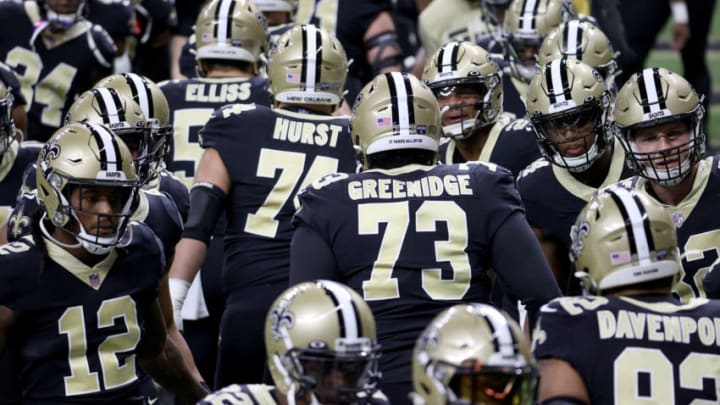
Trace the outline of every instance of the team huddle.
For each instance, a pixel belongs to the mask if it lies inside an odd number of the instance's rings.
[[[712,213],[720,201],[720,159],[706,153],[703,98],[683,76],[662,67],[647,67],[617,85],[617,52],[594,18],[578,14],[570,0],[484,0],[461,18],[464,29],[441,33],[426,14],[420,21],[427,57],[416,76],[404,67],[385,1],[210,0],[203,4],[178,63],[187,78],[156,82],[138,73],[112,73],[117,39],[87,18],[86,0],[0,1],[0,31],[11,26],[22,33],[0,39],[0,243],[0,404],[152,403],[242,404],[676,404],[720,403],[720,270],[720,220]],[[362,46],[349,42],[347,32],[358,31]]]

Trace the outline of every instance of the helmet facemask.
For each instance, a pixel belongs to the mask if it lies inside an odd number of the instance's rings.
[[[155,129],[152,127],[143,127],[129,128],[125,127],[119,128],[111,128],[116,135],[122,139],[122,140],[129,148],[133,158],[133,162],[139,181],[143,184],[147,182],[150,178],[151,168],[155,163],[151,153],[152,142],[151,135]]]
[[[85,0],[78,0],[77,7],[74,12],[58,12],[51,7],[48,0],[44,0],[44,6],[45,16],[48,26],[51,30],[62,31],[69,29],[79,20],[83,19],[85,4]],[[66,11],[65,9],[60,11]]]
[[[510,66],[515,77],[524,82],[528,83],[536,76],[539,71],[536,60],[536,57],[542,42],[542,38],[536,34],[530,34],[526,36],[518,34],[514,34],[509,37],[507,49],[509,56]]]
[[[134,180],[117,180],[108,179],[108,181],[69,179],[58,173],[54,173],[51,168],[44,168],[44,172],[57,203],[52,216],[48,217],[54,226],[74,236],[79,245],[92,254],[99,255],[107,254],[113,247],[123,243],[127,238],[126,231],[137,195],[138,185]],[[120,208],[118,213],[104,213],[92,211],[89,207],[84,206],[84,202],[91,201],[97,197],[99,187],[112,187],[114,192],[111,197],[114,206]],[[85,229],[79,215],[96,216],[98,225],[103,226],[110,224],[115,229],[110,233],[104,234],[100,228],[92,230]],[[71,205],[72,194],[75,189],[79,190],[78,199],[79,203],[77,207]],[[39,222],[46,236],[50,236],[42,221]],[[54,239],[55,243],[67,247],[77,247],[63,244]],[[100,178],[104,173],[99,173]]]
[[[495,95],[495,91],[501,84],[498,74],[489,77],[477,79],[461,79],[442,82],[433,84],[431,88],[439,102],[455,93],[455,97],[460,100],[460,103],[446,106],[441,108],[441,115],[453,117],[463,117],[461,121],[442,126],[443,135],[460,140],[468,138],[472,136],[476,128],[481,128],[493,124],[501,112],[499,108],[494,107],[492,100]],[[476,110],[475,116],[467,118],[466,109]]]
[[[702,121],[704,113],[704,109],[700,103],[695,110],[689,113],[673,115],[667,120],[654,121],[651,125],[638,125],[623,130],[623,145],[626,149],[630,166],[643,177],[657,182],[665,186],[673,186],[683,181],[691,172],[694,165],[702,159],[705,151],[705,135],[702,129]],[[639,152],[635,135],[637,130],[670,122],[676,122],[681,121],[686,122],[689,132],[689,137],[687,143],[652,152]]]
[[[14,121],[12,117],[12,111],[14,98],[9,88],[6,88],[7,92],[6,96],[0,100],[0,162],[5,153],[10,147],[10,146],[15,140],[15,128]]]
[[[366,338],[350,339],[338,338],[335,343],[337,350],[323,349],[324,342],[310,342],[317,344],[318,348],[303,349],[295,348],[289,350],[282,361],[289,370],[288,375],[300,389],[312,391],[314,396],[322,403],[357,403],[360,393],[374,391],[379,375],[377,364],[379,356],[378,346],[372,344],[371,340]]]
[[[609,145],[606,123],[606,114],[607,102],[599,103],[595,99],[579,107],[552,114],[542,115],[537,113],[530,116],[531,121],[536,131],[541,152],[551,162],[572,172],[583,172],[590,168],[597,159],[602,155]],[[568,138],[564,136],[570,129],[575,135]]]
[[[462,367],[455,368],[454,373],[448,384],[448,403],[457,404],[531,404],[538,378],[535,370],[531,366],[514,367],[483,366],[480,361],[470,360]]]

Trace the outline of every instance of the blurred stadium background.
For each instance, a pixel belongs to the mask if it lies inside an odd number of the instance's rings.
[[[712,79],[713,95],[706,95],[711,101],[709,124],[709,128],[705,128],[709,138],[709,143],[716,151],[720,150],[720,6],[715,6],[710,35],[708,40],[707,57],[707,61]],[[658,38],[655,49],[650,54],[646,62],[646,66],[662,66],[681,74],[683,73],[682,65],[679,54],[671,49],[669,45],[670,32],[668,23],[665,27]]]

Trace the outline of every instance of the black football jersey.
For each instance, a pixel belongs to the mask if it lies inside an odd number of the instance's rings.
[[[503,113],[492,127],[488,135],[478,160],[495,163],[508,169],[515,176],[531,162],[539,158],[540,154],[533,132],[527,132],[524,125],[518,125],[522,120],[515,120],[513,114]],[[458,150],[454,140],[450,139],[440,145],[438,162],[445,164],[463,163],[464,159]]]
[[[568,275],[572,272],[568,254],[570,243],[570,230],[580,212],[598,189],[581,182],[572,176],[568,170],[552,164],[542,157],[531,164],[521,172],[517,179],[517,185],[526,209],[528,223],[533,227],[540,230],[544,238],[555,242],[559,251],[558,258],[561,262],[562,275]],[[612,160],[608,174],[600,188],[613,184],[623,179],[632,177],[632,172],[626,167],[624,150],[619,143],[615,141]],[[559,280],[560,288],[567,288],[566,280]]]
[[[521,203],[510,172],[492,163],[474,162],[465,164],[430,166],[411,165],[391,170],[370,170],[353,175],[337,174],[328,176],[316,182],[300,195],[301,208],[295,216],[295,223],[315,229],[333,251],[340,280],[360,293],[368,302],[376,318],[379,342],[384,350],[380,363],[384,382],[405,382],[409,379],[411,351],[419,334],[435,315],[448,306],[461,302],[488,302],[492,283],[485,272],[489,266],[493,235],[506,219],[516,211],[522,211]]]
[[[166,159],[168,171],[178,177],[189,188],[192,184],[197,166],[203,151],[199,144],[198,131],[205,124],[216,109],[228,104],[241,103],[255,103],[259,105],[270,106],[272,102],[272,96],[267,90],[267,79],[258,77],[250,78],[199,78],[184,80],[174,80],[161,83],[160,87],[167,98],[171,115],[171,121],[174,126],[174,138],[170,145],[170,151]],[[240,132],[234,129],[225,136],[241,136]]]
[[[10,331],[13,346],[19,356],[20,372],[20,387],[29,404],[52,403],[105,403],[113,401],[136,403],[154,394],[153,382],[142,370],[136,357],[138,346],[143,337],[146,312],[157,298],[165,261],[162,248],[153,232],[145,225],[133,221],[129,226],[130,239],[127,246],[115,248],[98,264],[90,268],[43,236],[43,248],[38,246],[30,235],[0,248],[0,304],[12,310],[16,319]]]
[[[509,169],[516,178],[522,170],[542,156],[538,146],[534,130],[527,119],[523,118],[518,118],[506,124],[499,132],[493,145],[491,161]]]
[[[295,211],[295,195],[305,186],[327,174],[338,172],[353,172],[355,168],[354,152],[347,117],[333,117],[283,109],[273,109],[253,104],[232,104],[216,110],[200,133],[201,147],[217,150],[231,178],[231,190],[225,205],[227,224],[225,236],[225,288],[245,287],[263,283],[286,282],[288,277],[290,239],[292,235],[291,218]],[[238,136],[227,136],[234,133]]]
[[[367,51],[364,40],[366,30],[379,14],[384,11],[390,12],[393,3],[389,0],[368,0],[360,2],[351,0],[314,0],[300,2],[296,16],[296,24],[313,24],[335,35],[345,49],[348,60],[353,60],[349,67],[348,77],[346,85],[348,92],[345,98],[351,106],[362,87],[376,75],[366,56]]]
[[[592,404],[613,404],[666,403],[670,404],[713,403],[720,401],[720,355],[717,350],[720,345],[720,301],[697,300],[685,305],[667,296],[646,296],[630,297],[565,297],[556,299],[543,307],[533,335],[534,355],[539,359],[555,358],[566,361],[578,372],[585,384]]]
[[[88,20],[104,28],[112,38],[124,39],[135,34],[135,11],[133,3],[126,1],[110,0],[88,0],[85,5],[89,9]]]
[[[720,240],[720,217],[715,213],[720,203],[720,156],[706,158],[698,163],[698,168],[695,180],[691,191],[677,206],[662,204],[667,212],[671,214],[677,230],[678,243],[682,256],[682,265],[683,273],[680,280],[674,289],[684,303],[693,297],[705,297],[701,279],[712,269],[713,263],[719,258]],[[634,178],[633,182],[638,190],[659,203],[659,201],[648,190],[647,180],[640,178]]]
[[[150,190],[159,191],[165,193],[175,204],[184,223],[188,213],[189,207],[189,191],[186,185],[178,178],[165,169],[158,170],[157,176],[149,181],[143,188]]]
[[[73,25],[69,30],[47,37],[45,33],[33,36],[36,29],[42,29],[42,23],[38,4],[33,1],[18,2],[5,1],[0,3],[0,51],[5,63],[15,71],[20,81],[23,93],[27,101],[29,139],[45,141],[61,126],[65,115],[77,95],[90,88],[98,80],[111,72],[115,50],[115,46],[108,34],[102,27],[83,20]]]
[[[36,161],[41,145],[35,142],[27,142],[21,143],[13,142],[8,149],[2,156],[0,163],[0,224],[4,223],[8,218],[13,207],[23,184],[23,174],[26,167]]]

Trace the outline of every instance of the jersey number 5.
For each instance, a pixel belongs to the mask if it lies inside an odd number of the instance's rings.
[[[127,354],[134,351],[140,340],[140,333],[135,302],[128,295],[103,301],[97,312],[97,323],[98,329],[113,327],[117,318],[125,324],[126,332],[109,335],[97,348],[97,355],[100,363],[104,390],[108,390],[122,386],[137,380],[135,361],[135,353]],[[99,371],[91,371],[87,355],[87,328],[84,317],[83,306],[74,306],[66,309],[58,322],[59,333],[67,335],[68,344],[70,375],[64,377],[65,392],[67,396],[71,396],[94,393],[101,391],[100,381],[98,376]],[[126,354],[121,364],[119,356],[120,352]]]
[[[435,241],[434,246],[435,257],[438,262],[448,261],[453,271],[453,279],[441,279],[441,268],[422,269],[422,288],[433,300],[457,300],[462,298],[469,289],[471,280],[471,270],[469,260],[465,251],[467,244],[467,222],[464,210],[452,201],[424,201],[415,213],[415,232],[436,232],[437,222],[446,222],[448,231],[448,239]],[[378,300],[398,298],[400,296],[397,278],[391,276],[399,256],[410,224],[410,213],[408,200],[400,202],[359,204],[358,209],[358,230],[360,235],[376,235],[380,233],[380,223],[386,224],[378,255],[373,267],[370,280],[363,281],[364,300]]]

